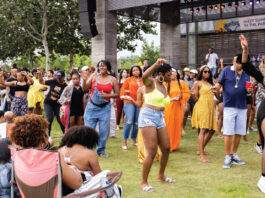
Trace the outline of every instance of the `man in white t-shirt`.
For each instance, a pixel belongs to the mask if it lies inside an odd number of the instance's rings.
[[[208,67],[210,68],[212,75],[213,77],[215,73],[216,73],[218,64],[219,64],[219,58],[217,54],[213,52],[215,51],[213,50],[215,49],[211,48],[210,47],[209,52],[206,56],[205,58],[205,62],[206,62]]]

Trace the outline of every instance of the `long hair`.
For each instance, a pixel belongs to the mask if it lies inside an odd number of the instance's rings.
[[[12,144],[10,140],[6,138],[4,138],[0,140],[0,164],[4,164],[10,162],[11,158],[10,149],[9,151],[8,145],[11,145]]]
[[[133,65],[131,68],[129,74],[131,78],[133,75],[133,70],[134,68],[138,68],[140,72],[139,77],[142,77],[142,68],[141,70],[140,66],[136,65]]]
[[[125,70],[127,72],[127,76],[128,78],[128,74],[127,70],[123,69],[121,71],[120,69],[119,78],[119,85],[120,83],[122,78],[122,74]]]
[[[180,82],[181,78],[180,80],[180,74],[177,72],[176,71],[177,75],[177,81],[182,95],[183,90],[182,92],[182,87]]]
[[[197,78],[197,80],[202,80],[202,76],[205,69],[208,68],[208,69],[210,73],[208,80],[207,78],[207,82],[209,82],[212,86],[213,84],[213,78],[210,68],[208,66],[204,65],[205,66],[202,66],[199,74]]]

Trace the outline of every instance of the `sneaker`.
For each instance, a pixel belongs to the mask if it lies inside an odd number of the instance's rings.
[[[257,131],[257,129],[251,126],[249,128],[250,131]]]
[[[231,167],[232,159],[233,158],[229,155],[226,155],[225,158],[223,166],[223,168],[226,168],[227,169]]]
[[[254,147],[259,154],[262,154],[262,146],[261,145],[259,146],[256,142],[254,146]]]
[[[240,165],[244,165],[246,163],[244,161],[240,160],[240,159],[236,153],[235,152],[232,156],[232,164]]]
[[[249,134],[250,134],[249,130],[248,129],[246,133]]]
[[[103,154],[98,154],[99,157],[108,158],[109,156],[109,154],[105,153]]]
[[[265,177],[261,176],[257,184],[258,188],[264,193],[265,193]]]

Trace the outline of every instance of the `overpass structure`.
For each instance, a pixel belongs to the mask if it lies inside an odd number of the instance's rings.
[[[92,64],[94,65],[101,59],[106,59],[110,60],[113,66],[117,66],[117,15],[139,18],[145,20],[160,22],[160,44],[161,56],[167,59],[171,65],[177,68],[184,64],[189,65],[193,65],[200,64],[200,61],[208,50],[208,47],[214,47],[218,50],[223,51],[224,56],[228,59],[231,52],[226,50],[224,44],[232,45],[228,47],[238,51],[240,47],[236,45],[238,34],[245,32],[251,36],[258,43],[260,47],[252,47],[259,53],[265,45],[265,0],[249,0],[245,1],[231,0],[97,0],[96,23],[99,31],[99,35],[92,39]],[[201,50],[206,47],[205,53]],[[225,40],[232,38],[234,40]],[[253,31],[258,33],[253,34]]]

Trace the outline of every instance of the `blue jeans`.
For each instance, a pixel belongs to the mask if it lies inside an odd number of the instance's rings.
[[[134,104],[130,103],[125,103],[124,106],[124,111],[126,119],[126,121],[124,127],[123,136],[124,134],[124,139],[127,140],[129,136],[132,127],[131,139],[135,140],[137,138],[138,128],[138,119],[140,108],[136,107]]]
[[[209,69],[211,70],[212,76],[214,76],[216,72],[216,67],[214,68]]]
[[[99,142],[97,148],[97,154],[105,154],[106,141],[107,141],[109,135],[110,129],[110,117],[111,107],[111,103],[109,103],[105,106],[103,107],[99,107],[94,105],[90,102],[88,102],[86,106],[85,112],[84,115],[84,120],[85,126],[88,126],[93,128],[96,129],[96,126],[99,121]]]

